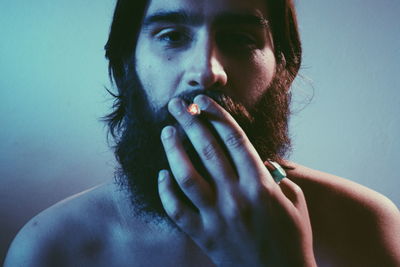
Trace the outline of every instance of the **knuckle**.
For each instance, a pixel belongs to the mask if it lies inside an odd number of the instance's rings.
[[[158,191],[162,201],[164,198],[167,199],[169,191],[169,187],[168,189],[167,186],[165,184],[159,183],[160,187],[159,185]]]
[[[217,155],[217,151],[215,145],[211,143],[208,144],[202,148],[201,153],[206,160],[210,160],[215,159]]]
[[[196,120],[193,116],[189,116],[191,117],[184,119],[183,123],[182,121],[182,126],[184,129],[188,129],[193,127],[195,125],[196,121]]]
[[[247,185],[246,186],[248,195],[250,200],[253,201],[263,201],[267,199],[273,194],[277,187],[276,183],[272,183],[268,182],[265,178],[262,178],[258,181],[256,181]]]
[[[242,133],[236,132],[232,132],[234,133],[230,133],[225,139],[225,142],[227,146],[234,148],[237,148],[243,146],[245,142],[245,137]]]
[[[164,149],[167,154],[169,154],[175,150],[176,148],[175,143],[171,143],[173,142],[165,144],[164,145]]]
[[[196,180],[193,176],[189,175],[185,175],[187,176],[184,176],[179,180],[182,188],[187,189],[189,189],[196,185]]]
[[[163,146],[166,153],[170,153],[176,150],[177,148],[177,143],[175,138],[171,138],[167,141],[163,141]]]
[[[302,197],[303,195],[303,190],[299,186],[294,184],[292,189],[295,196],[298,197]]]
[[[226,206],[226,215],[229,220],[235,221],[239,220],[241,221],[245,221],[249,219],[251,215],[251,205],[246,201],[239,201]]]
[[[232,207],[227,209],[227,217],[232,221],[237,221],[241,219],[242,217],[242,216],[241,212],[236,208]]]
[[[251,203],[259,203],[263,205],[267,205],[270,201],[276,198],[277,194],[280,190],[277,184],[270,184],[258,183],[260,184],[255,184],[249,188],[247,192],[248,194],[248,199],[249,199]]]
[[[185,214],[183,210],[181,209],[176,208],[172,210],[171,210],[169,214],[171,218],[174,222],[178,224],[182,224],[183,220],[184,220]]]

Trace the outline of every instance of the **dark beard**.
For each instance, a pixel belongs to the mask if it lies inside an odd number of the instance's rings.
[[[116,173],[117,182],[130,193],[136,215],[142,215],[151,216],[152,220],[168,218],[159,199],[157,180],[158,172],[163,169],[170,170],[165,153],[161,144],[160,135],[162,128],[168,125],[174,125],[177,129],[186,151],[199,173],[207,180],[211,180],[198,155],[183,131],[174,118],[168,111],[166,105],[157,111],[153,110],[135,73],[128,83],[125,89],[131,92],[126,100],[126,113],[122,122],[122,131],[119,139],[116,143],[115,154],[120,166]],[[259,154],[262,160],[270,159],[283,164],[282,160],[290,150],[290,139],[288,135],[288,126],[290,94],[280,84],[276,78],[265,93],[254,107],[247,109],[240,103],[217,89],[191,91],[177,96],[191,104],[195,96],[201,93],[212,98],[231,114],[245,132]],[[186,204],[195,208],[191,203],[176,185],[178,195]],[[205,123],[218,139],[216,133],[205,118],[199,117]],[[221,141],[220,146],[224,147]]]

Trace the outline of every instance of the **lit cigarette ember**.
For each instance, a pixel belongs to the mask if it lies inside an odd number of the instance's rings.
[[[198,105],[196,104],[190,104],[187,109],[187,110],[191,115],[195,116],[200,115],[201,111]]]

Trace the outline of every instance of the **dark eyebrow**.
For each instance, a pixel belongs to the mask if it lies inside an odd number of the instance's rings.
[[[153,24],[162,23],[184,24],[197,26],[201,24],[203,20],[200,15],[192,14],[188,14],[187,12],[181,11],[160,11],[150,15],[145,18],[143,23],[143,27],[148,27]]]
[[[159,11],[148,16],[144,19],[143,26],[145,29],[153,24],[162,23],[168,23],[198,26],[204,21],[204,17],[202,15],[194,13],[188,13],[182,10],[176,11]],[[268,21],[264,17],[257,15],[250,14],[232,13],[224,13],[217,15],[213,24],[225,26],[232,25],[245,25],[254,26],[262,28],[268,27]]]
[[[257,15],[250,14],[230,13],[223,13],[225,14],[218,15],[216,18],[215,22],[217,25],[221,25],[225,26],[230,25],[245,25],[254,26],[262,28],[267,28],[268,26],[268,20],[261,16]]]

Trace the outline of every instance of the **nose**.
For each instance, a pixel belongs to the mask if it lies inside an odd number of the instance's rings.
[[[213,40],[208,37],[204,37],[197,41],[189,53],[191,54],[187,59],[188,63],[185,72],[185,82],[190,88],[195,89],[205,89],[225,86],[227,82],[227,74],[224,68],[224,65],[222,61],[222,57],[219,52],[217,46]]]

